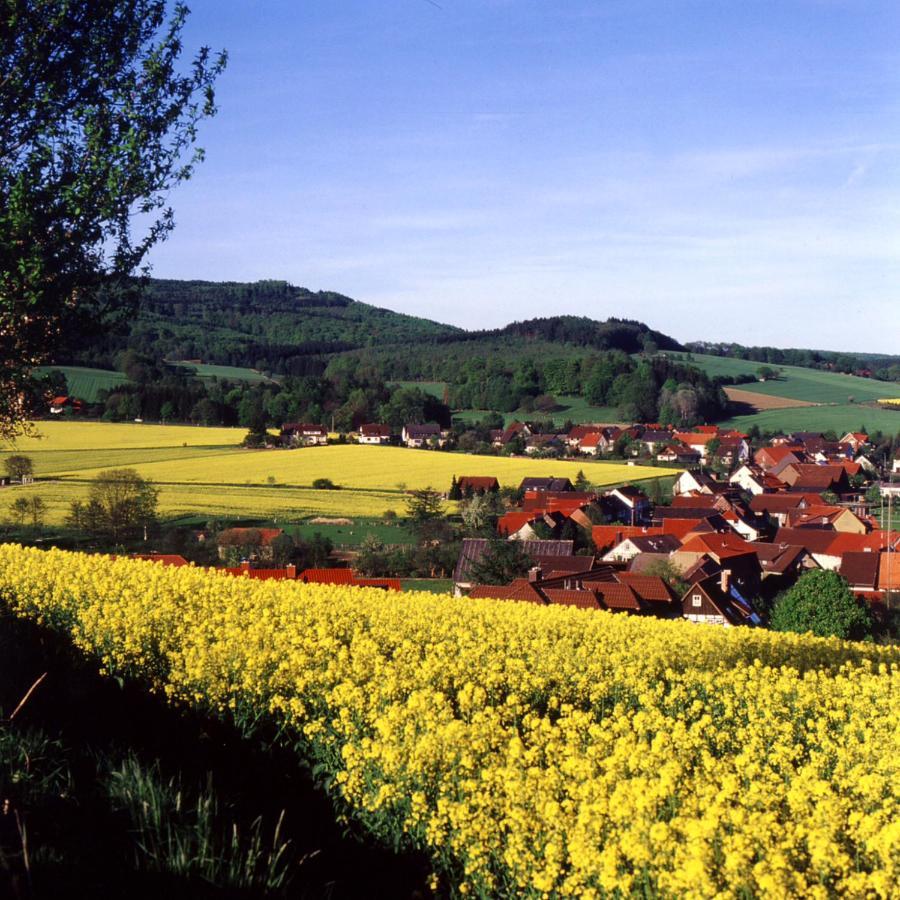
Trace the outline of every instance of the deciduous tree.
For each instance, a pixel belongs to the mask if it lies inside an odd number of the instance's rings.
[[[225,64],[224,54],[214,57],[203,47],[188,66],[181,66],[182,32],[188,9],[179,2],[168,15],[166,0],[0,0],[0,351],[0,433],[8,436],[23,430],[27,409],[29,375],[63,339],[89,321],[98,321],[135,291],[131,277],[153,244],[165,238],[175,224],[167,198],[171,187],[188,178],[203,153],[195,147],[199,121],[215,112],[213,83]]]

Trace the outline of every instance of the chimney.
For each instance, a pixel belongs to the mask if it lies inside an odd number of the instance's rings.
[[[542,570],[540,566],[536,566],[529,569],[528,574],[528,582],[533,584],[541,580],[542,574]]]
[[[728,593],[730,584],[731,571],[727,569],[723,569],[720,574],[720,587],[723,593]]]
[[[291,579],[295,579],[297,575],[297,569],[295,564],[288,564],[286,568],[286,574],[287,578]]]
[[[246,560],[245,560],[241,562],[241,569],[244,571],[249,571],[250,569],[250,562]]]

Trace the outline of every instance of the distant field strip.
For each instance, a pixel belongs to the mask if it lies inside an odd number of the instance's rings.
[[[724,390],[729,399],[734,402],[748,405],[754,407],[757,411],[815,406],[821,405],[813,402],[784,397],[774,396],[732,387],[725,387]]]
[[[531,476],[567,477],[573,480],[581,470],[593,484],[603,485],[670,475],[673,471],[660,468],[585,461],[581,462],[484,457],[376,446],[335,445],[294,450],[212,451],[207,455],[161,462],[135,463],[134,467],[145,477],[153,481],[192,484],[265,485],[272,479],[279,485],[308,486],[317,478],[326,478],[344,488],[400,491],[431,487],[442,491],[447,490],[454,475],[484,475],[497,477],[502,485],[518,486],[523,478]],[[95,473],[88,469],[79,473],[79,477],[90,477]],[[107,466],[98,460],[98,470]]]
[[[48,366],[39,368],[35,371],[42,375],[54,370],[63,372],[66,377],[68,394],[90,403],[98,401],[100,390],[109,390],[126,383],[128,379],[122,372],[75,366]]]
[[[589,481],[598,486],[673,476],[673,469],[609,463],[500,458],[386,447],[345,445],[289,450],[245,450],[237,446],[243,430],[126,424],[49,422],[38,424],[44,437],[24,439],[0,453],[0,461],[12,452],[26,453],[33,459],[37,476],[44,480],[31,487],[11,487],[0,492],[0,518],[4,517],[10,502],[23,491],[34,491],[48,502],[48,523],[61,524],[73,500],[85,498],[89,480],[107,468],[131,467],[160,487],[160,512],[167,517],[190,515],[300,518],[312,515],[382,516],[389,508],[402,513],[405,491],[429,487],[448,491],[453,475],[495,475],[503,485],[516,486],[527,476],[575,477],[582,470]],[[317,478],[328,478],[341,490],[313,490],[310,485]]]
[[[850,396],[857,402],[878,400],[890,391],[890,386],[877,380],[801,367],[771,365],[780,372],[780,378],[770,381],[752,383],[752,391],[779,397],[804,400],[816,403],[847,403]],[[695,354],[690,361],[677,354],[665,354],[684,361],[701,369],[711,376],[721,375],[732,376],[745,374],[754,375],[763,363]]]

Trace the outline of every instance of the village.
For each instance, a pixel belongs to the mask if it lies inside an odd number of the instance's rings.
[[[900,450],[882,471],[873,457],[869,435],[854,431],[831,441],[820,433],[800,432],[774,436],[754,447],[746,434],[703,425],[684,432],[658,425],[577,425],[561,436],[536,433],[525,423],[515,422],[490,434],[496,449],[518,441],[524,455],[544,449],[553,441],[567,457],[603,457],[615,451],[677,467],[670,499],[629,484],[600,490],[564,477],[529,477],[501,500],[499,479],[487,474],[456,476],[443,497],[466,504],[479,497],[495,495],[494,534],[464,538],[453,574],[453,595],[600,610],[726,626],[763,626],[775,598],[811,570],[835,571],[878,620],[886,617],[900,595],[900,531],[889,529],[893,501],[900,489],[890,478],[900,472]],[[280,529],[230,529],[219,535],[221,559],[230,545],[249,555],[223,571],[256,579],[294,579],[307,583],[358,585],[400,590],[398,578],[359,577],[346,563],[309,569],[272,567],[272,548],[282,535]],[[385,425],[365,425],[348,438],[365,445],[400,441],[410,448],[438,448],[451,440],[451,433],[433,424],[405,426],[397,436]],[[502,583],[484,581],[485,561],[502,542],[514,542],[519,566],[528,570]],[[319,425],[287,424],[280,435],[285,446],[326,444],[330,435]],[[186,564],[180,556],[150,556],[164,563]]]

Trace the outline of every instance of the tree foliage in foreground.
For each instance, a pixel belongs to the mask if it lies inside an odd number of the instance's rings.
[[[873,625],[872,618],[867,608],[855,598],[844,579],[834,571],[814,570],[803,575],[794,586],[777,599],[771,616],[771,626],[775,631],[809,632],[822,637],[834,636],[845,639],[859,640],[871,637]]]
[[[499,585],[507,585],[515,578],[525,576],[534,563],[527,552],[523,542],[515,540],[505,540],[498,539],[489,542],[481,558],[472,564],[470,572],[472,584]]]
[[[21,429],[28,412],[26,400],[29,371],[88,321],[97,321],[122,301],[122,286],[143,260],[150,247],[169,233],[175,223],[167,201],[168,190],[190,176],[203,151],[194,148],[199,121],[215,113],[213,83],[225,64],[224,54],[213,59],[207,47],[200,50],[185,72],[180,62],[187,7],[178,3],[169,16],[165,0],[0,0],[0,228],[0,432],[8,436]],[[139,234],[133,224],[136,216],[144,223]]]

